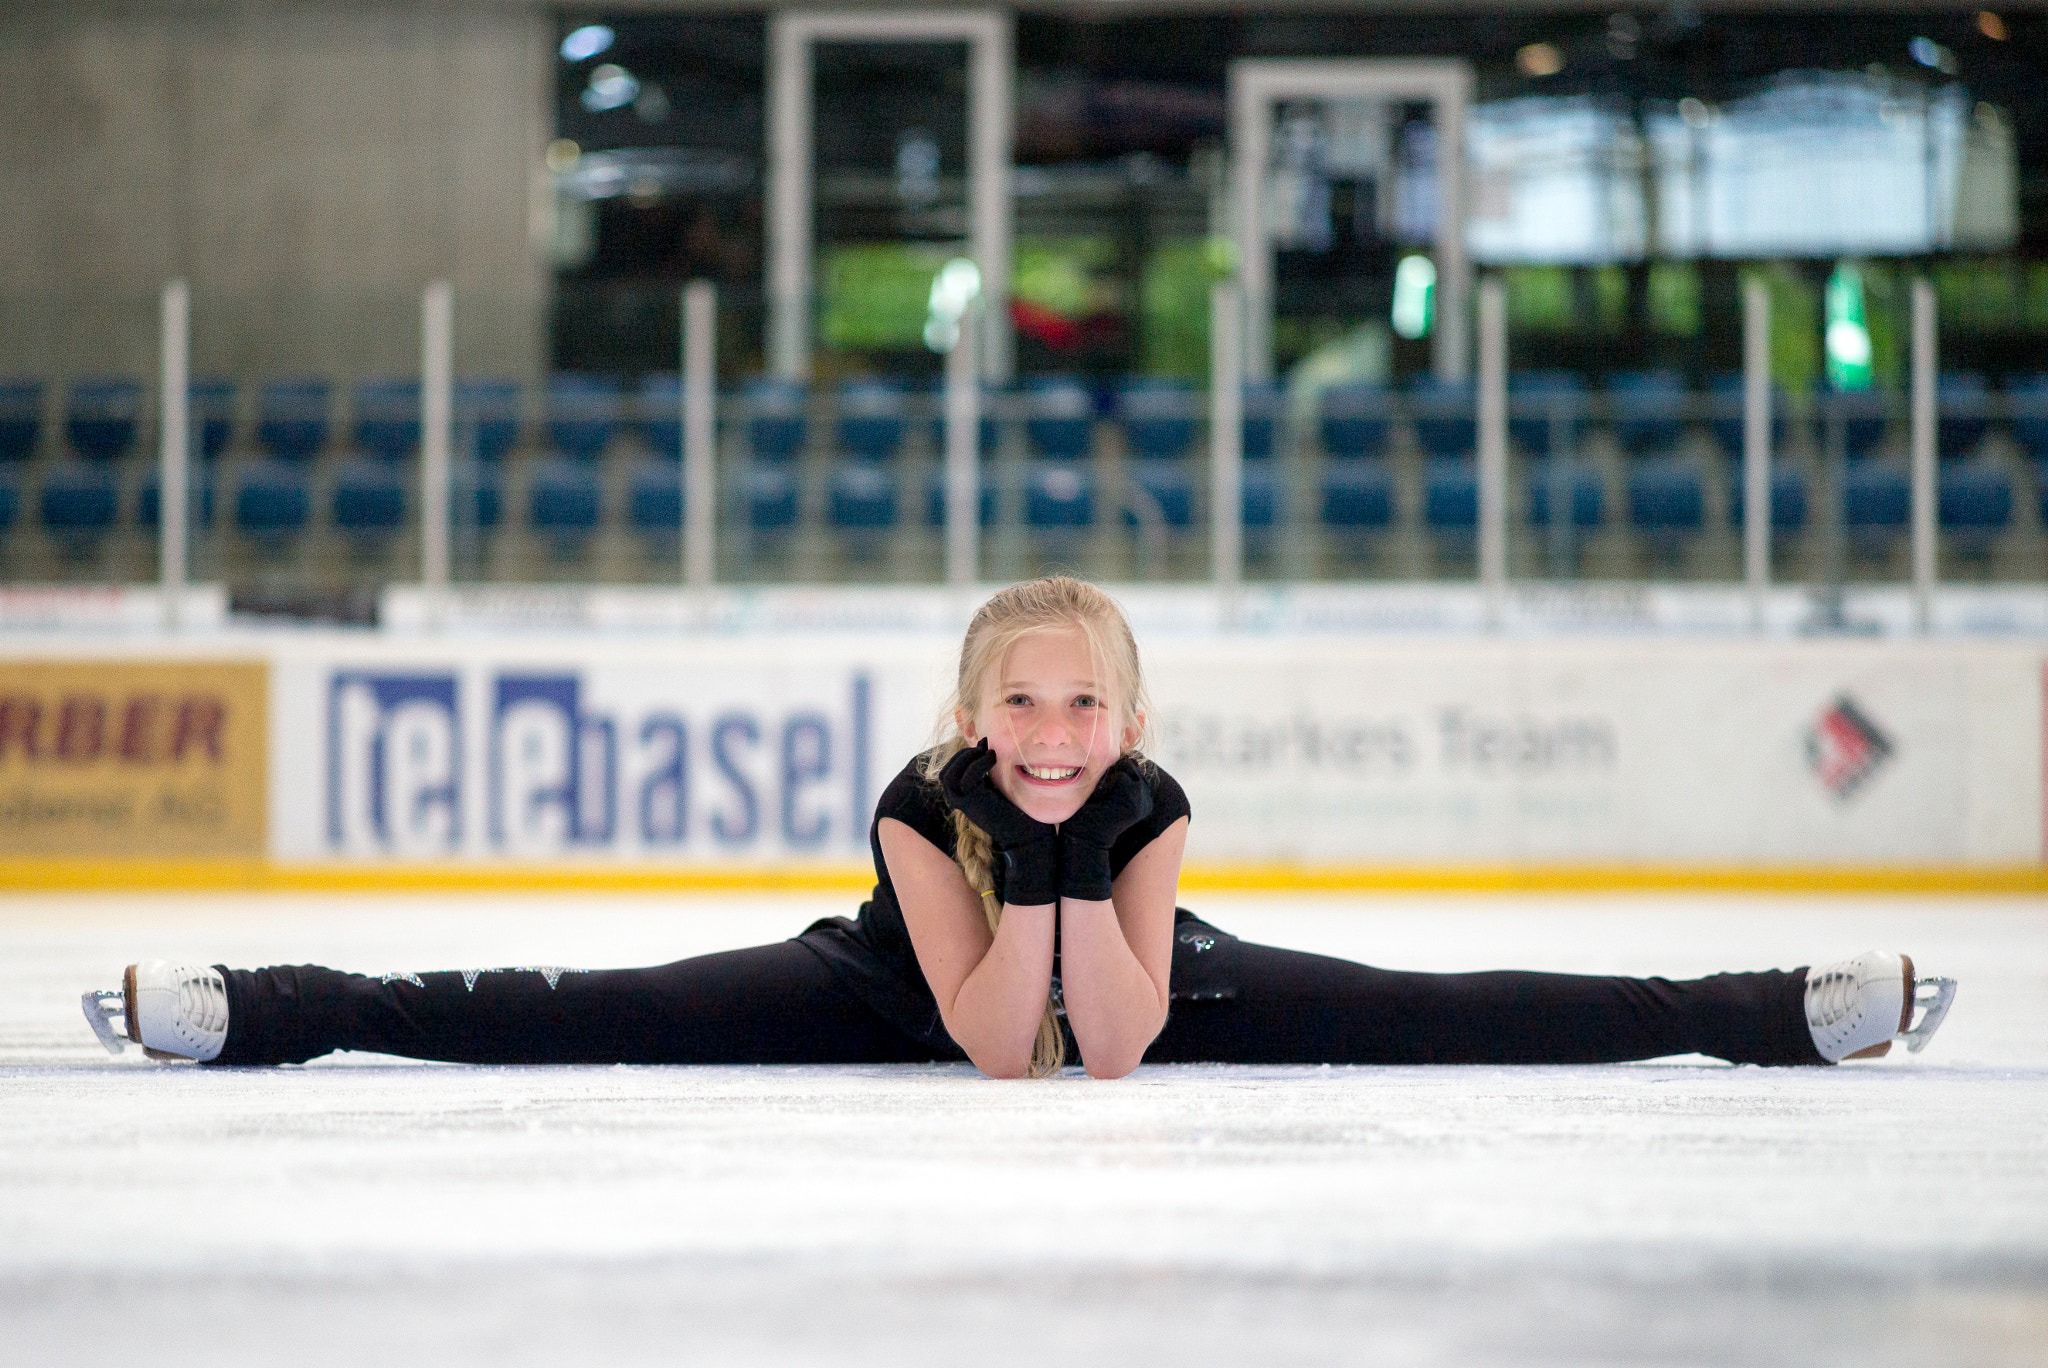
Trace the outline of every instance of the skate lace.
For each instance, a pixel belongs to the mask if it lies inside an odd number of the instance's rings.
[[[187,976],[179,984],[178,1007],[180,1019],[196,1031],[209,1034],[224,1031],[227,1022],[228,1008],[223,982],[217,974],[204,972]]]
[[[1806,1002],[1808,1020],[1814,1027],[1825,1029],[1837,1026],[1857,1013],[1861,1002],[1861,981],[1855,976],[1839,970],[1830,970],[1809,983]]]

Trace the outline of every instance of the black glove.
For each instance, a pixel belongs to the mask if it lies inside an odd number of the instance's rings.
[[[1149,815],[1153,808],[1153,785],[1139,761],[1126,756],[1106,771],[1087,802],[1059,828],[1061,857],[1060,890],[1063,896],[1085,900],[1108,900],[1111,894],[1111,847],[1126,830]]]
[[[1057,834],[1055,827],[1032,819],[1013,804],[991,780],[997,759],[985,739],[976,748],[964,748],[952,757],[940,773],[940,783],[948,804],[988,834],[1004,873],[1003,901],[1007,904],[1031,906],[1055,903],[1058,897]]]

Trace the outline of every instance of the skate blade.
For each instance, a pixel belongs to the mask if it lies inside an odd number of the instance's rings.
[[[125,1032],[128,1039],[140,1044],[142,1039],[136,1015],[136,1004],[139,998],[137,982],[137,965],[131,964],[125,968],[123,978],[123,995]]]
[[[127,1042],[113,1027],[116,1016],[126,1018],[125,994],[118,991],[98,991],[84,993],[81,1000],[84,1014],[95,1035],[111,1055],[118,1056],[122,1054]]]
[[[1911,1053],[1922,1051],[1942,1023],[1954,999],[1957,988],[1956,980],[1943,977],[1925,977],[1914,981],[1911,1005],[1922,1008],[1919,1024],[1901,1033]]]

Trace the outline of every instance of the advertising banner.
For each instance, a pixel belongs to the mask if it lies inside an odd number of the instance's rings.
[[[0,661],[0,857],[262,857],[268,853],[268,666],[261,662],[81,660]]]
[[[1720,866],[2030,864],[2042,861],[2042,659],[2032,648],[1944,643],[1409,642],[1167,638],[1146,648],[1155,755],[1192,797],[1189,861],[1206,865],[1716,864]],[[272,853],[286,861],[593,863],[643,867],[864,863],[868,820],[882,787],[929,738],[957,642],[924,635],[862,639],[841,635],[696,642],[476,639],[436,655],[401,641],[292,646],[276,659]]]
[[[929,738],[938,691],[927,663],[904,664],[902,651],[879,653],[810,642],[798,650],[713,646],[594,649],[584,643],[555,649],[477,647],[432,659],[396,652],[349,652],[281,661],[277,689],[279,716],[275,852],[288,860],[496,861],[849,865],[867,860],[867,823],[882,787]]]
[[[1858,644],[1763,646],[1606,642],[1407,647],[1362,643],[1276,645],[1223,660],[1207,649],[1158,648],[1148,662],[1159,712],[1155,755],[1187,787],[1196,808],[1189,858],[1289,862],[1690,862],[1748,864],[2014,863],[2042,859],[2041,682],[2034,653],[2009,649]]]

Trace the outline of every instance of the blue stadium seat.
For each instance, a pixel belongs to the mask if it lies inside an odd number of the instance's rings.
[[[996,451],[999,442],[1001,425],[998,415],[1001,392],[993,387],[985,387],[980,402],[978,440],[979,455],[987,456]],[[931,401],[935,415],[931,421],[930,438],[932,450],[943,458],[946,440],[944,413],[944,392],[942,387],[935,387],[931,392]]]
[[[353,438],[355,445],[376,458],[395,463],[411,457],[420,444],[422,423],[421,389],[419,380],[403,378],[381,378],[358,381],[353,390],[354,423]]]
[[[1441,458],[1430,461],[1426,472],[1423,503],[1424,525],[1434,532],[1457,534],[1475,532],[1478,522],[1476,464],[1471,458]]]
[[[1665,453],[1675,447],[1681,438],[1687,393],[1683,377],[1673,370],[1621,371],[1610,376],[1606,386],[1613,417],[1615,436],[1624,449],[1635,454]]]
[[[1809,512],[1809,494],[1806,480],[1798,471],[1774,465],[1770,473],[1770,528],[1775,535],[1799,532],[1806,524]],[[1739,531],[1746,525],[1746,487],[1741,469],[1737,467],[1732,473],[1729,486],[1728,524]]]
[[[243,469],[235,487],[234,524],[241,533],[261,541],[280,543],[304,530],[309,516],[309,494],[305,474],[295,466],[276,459],[251,464]]]
[[[1940,470],[1937,495],[1939,526],[1951,534],[1954,547],[1965,555],[1981,556],[1989,551],[1991,543],[2011,522],[2014,500],[2011,476],[2007,469],[1993,460],[1972,460],[1948,464]]]
[[[1184,460],[1150,460],[1130,463],[1127,473],[1137,493],[1150,499],[1157,509],[1165,526],[1176,531],[1191,528],[1194,520],[1194,492],[1192,476]],[[1126,523],[1133,526],[1141,525],[1135,511],[1127,508],[1124,513]]]
[[[1269,381],[1245,382],[1242,399],[1242,455],[1247,461],[1263,460],[1272,456],[1275,450],[1284,408],[1284,396],[1279,384]]]
[[[1379,456],[1384,453],[1391,425],[1392,405],[1387,391],[1379,385],[1354,384],[1333,387],[1322,394],[1320,435],[1325,450],[1333,460],[1345,461]]]
[[[1943,459],[1959,459],[1972,453],[1983,441],[1989,426],[1989,397],[1984,375],[1974,372],[1948,372],[1938,376],[1936,395],[1937,421],[1937,453]]]
[[[188,529],[212,527],[214,515],[214,496],[212,479],[202,468],[190,468],[188,472]],[[153,531],[159,527],[161,508],[160,471],[152,469],[145,473],[138,487],[136,521],[140,528]]]
[[[1702,531],[1705,519],[1704,474],[1695,460],[1681,457],[1657,457],[1641,461],[1628,471],[1627,489],[1630,523],[1647,538],[1655,553],[1667,563],[1675,559],[1683,546]]]
[[[925,519],[928,526],[937,527],[943,526],[945,518],[945,481],[943,468],[932,472],[926,483]],[[980,523],[983,528],[994,526],[998,508],[996,492],[985,471],[979,489],[979,505]]]
[[[746,508],[749,528],[757,532],[769,533],[786,531],[796,526],[799,515],[798,483],[786,462],[755,461],[749,464],[745,478]]]
[[[683,500],[679,463],[675,460],[656,457],[640,461],[629,474],[627,494],[627,523],[634,531],[645,534],[666,534],[679,532],[682,524]]]
[[[800,382],[770,377],[759,377],[747,383],[743,398],[749,446],[755,458],[762,461],[782,461],[792,459],[808,445],[807,390]]]
[[[39,442],[41,433],[44,386],[42,381],[27,379],[0,379],[0,462],[19,462],[32,457]]]
[[[850,530],[877,530],[892,527],[897,519],[896,477],[892,471],[867,460],[841,462],[832,472],[828,494],[828,517],[834,527]]]
[[[188,388],[188,420],[195,438],[191,455],[202,461],[214,461],[227,448],[233,434],[236,387],[232,380],[221,378],[192,379]]]
[[[266,383],[259,394],[256,434],[258,445],[275,460],[291,462],[310,461],[327,445],[330,433],[330,385],[325,379],[307,378]]]
[[[1586,416],[1586,389],[1583,381],[1575,372],[1542,369],[1511,373],[1508,382],[1508,427],[1510,437],[1524,453],[1536,457],[1565,454],[1578,448]]]
[[[1718,445],[1730,458],[1738,458],[1744,454],[1745,434],[1745,378],[1739,373],[1723,373],[1710,380],[1708,399],[1710,428]],[[1771,447],[1774,454],[1784,452],[1789,429],[1787,396],[1781,387],[1773,385],[1771,389]]]
[[[66,436],[76,454],[88,460],[116,460],[126,455],[136,443],[142,403],[142,384],[124,376],[76,380],[70,387],[66,407]]]
[[[842,382],[838,397],[838,442],[844,453],[856,459],[874,462],[892,459],[902,447],[908,423],[908,396],[902,383],[874,377],[860,377]]]
[[[597,530],[601,517],[601,492],[596,473],[575,457],[562,456],[544,459],[534,467],[528,483],[528,526],[535,532],[551,539],[558,551],[568,551]]]
[[[1636,463],[1628,472],[1627,487],[1630,522],[1639,530],[1657,537],[1675,537],[1699,532],[1704,524],[1704,477],[1698,463],[1685,457],[1655,458]]]
[[[1547,528],[1551,525],[1553,495],[1568,508],[1569,526],[1582,530],[1600,527],[1605,515],[1604,484],[1597,469],[1586,462],[1565,461],[1548,464],[1528,474],[1528,521],[1531,526]]]
[[[1321,480],[1322,520],[1327,527],[1356,532],[1384,529],[1392,523],[1394,516],[1394,492],[1392,480],[1383,462],[1372,459],[1328,461]]]
[[[393,461],[375,458],[351,463],[337,473],[331,495],[331,511],[334,527],[359,543],[372,543],[388,537],[403,527],[406,510],[406,491]]]
[[[485,462],[500,462],[518,443],[521,423],[519,383],[509,379],[469,378],[454,382],[451,398],[454,456],[459,459],[470,458]]]
[[[2048,373],[2009,377],[2005,386],[2011,416],[2010,429],[2013,436],[2032,460],[2048,460]]]
[[[1117,415],[1129,454],[1141,460],[1168,460],[1184,456],[1193,443],[1203,400],[1186,383],[1167,379],[1145,378],[1126,381],[1117,395]]]
[[[1025,519],[1028,526],[1040,529],[1080,528],[1094,525],[1094,478],[1089,472],[1058,460],[1033,463],[1027,475]]]
[[[1889,463],[1860,462],[1849,467],[1845,475],[1842,492],[1844,525],[1857,548],[1865,554],[1880,555],[1909,524],[1910,497],[1907,473],[1901,466]]]
[[[1051,459],[1077,459],[1090,454],[1095,409],[1090,393],[1078,380],[1067,376],[1042,376],[1026,380],[1021,398],[1027,441],[1036,456]]]
[[[574,373],[550,374],[546,383],[546,432],[551,449],[573,460],[594,461],[600,457],[621,425],[622,392],[618,380],[612,376]]]
[[[999,387],[984,384],[980,397],[979,452],[985,456],[994,452],[998,446],[1005,395]],[[945,449],[945,392],[942,378],[931,384],[926,392],[926,400],[932,415],[929,435],[932,450],[942,457]]]
[[[112,472],[99,460],[70,460],[50,471],[44,479],[39,500],[41,523],[45,530],[71,541],[84,542],[111,531],[119,519],[119,493]]]
[[[1262,461],[1256,464],[1247,464],[1241,473],[1243,525],[1249,530],[1260,532],[1269,531],[1279,522],[1280,496],[1279,482],[1269,462]]]
[[[459,531],[470,530],[486,532],[497,528],[502,518],[502,490],[496,466],[473,458],[462,457],[452,461],[450,473],[450,518],[452,526]]]
[[[654,455],[672,461],[681,460],[682,422],[682,387],[680,374],[670,372],[643,375],[637,390],[638,426],[642,439]]]
[[[1426,455],[1435,458],[1470,457],[1476,450],[1476,389],[1471,381],[1449,381],[1426,375],[1418,378],[1409,388],[1409,403],[1418,442]]]
[[[1850,460],[1863,460],[1882,441],[1888,424],[1887,405],[1883,394],[1875,390],[1847,391],[1824,390],[1818,397],[1818,412],[1823,450],[1829,450],[1838,430],[1844,451]]]

